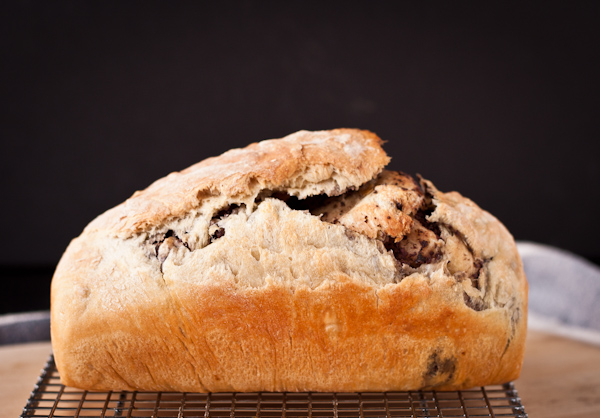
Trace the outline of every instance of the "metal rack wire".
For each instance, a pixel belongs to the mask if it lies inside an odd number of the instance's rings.
[[[319,393],[315,392],[299,393],[286,392],[282,393],[263,392],[257,393],[209,393],[129,392],[124,391],[106,392],[91,392],[78,390],[62,385],[52,356],[50,356],[20,417],[100,417],[104,418],[113,417],[323,417],[437,417],[441,418],[452,417],[510,417],[527,418],[526,414],[513,384],[475,388],[470,390],[448,392],[426,391],[367,393]]]

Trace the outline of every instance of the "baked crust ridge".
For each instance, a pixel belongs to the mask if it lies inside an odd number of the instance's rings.
[[[63,384],[89,390],[149,390],[193,392],[248,391],[373,391],[429,389],[450,390],[507,382],[520,376],[526,333],[527,283],[514,240],[504,226],[494,217],[457,192],[440,193],[430,181],[383,169],[389,160],[377,135],[367,131],[341,129],[315,132],[301,131],[281,139],[264,141],[208,159],[157,181],[91,222],[69,246],[58,264],[52,283],[51,333],[55,359]]]

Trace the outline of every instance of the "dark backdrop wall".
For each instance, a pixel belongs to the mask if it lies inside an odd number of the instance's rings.
[[[0,242],[1,279],[12,285],[0,300],[0,312],[46,308],[50,276],[69,240],[79,234],[90,220],[158,178],[227,149],[305,129],[356,127],[372,130],[388,141],[385,148],[393,158],[391,167],[430,178],[444,191],[458,190],[500,218],[519,240],[531,240],[561,247],[597,261],[600,257],[600,219],[595,210],[600,206],[599,85],[598,3],[566,2],[562,6],[500,5],[496,7],[465,5],[389,7],[382,2],[304,3],[215,2],[207,3],[65,2],[17,1],[4,5],[0,19],[1,47],[1,169],[3,238]]]

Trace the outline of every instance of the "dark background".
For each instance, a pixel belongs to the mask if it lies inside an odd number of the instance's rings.
[[[600,156],[598,33],[600,18],[598,2],[568,2],[561,6],[505,5],[388,6],[382,2],[347,3],[311,2],[274,3],[242,2],[213,3],[61,2],[13,1],[3,5],[0,19],[1,51],[1,175],[3,235],[0,244],[1,313],[49,308],[49,280],[63,250],[90,220],[158,178],[227,149],[305,129],[356,127],[372,130],[388,141],[385,148],[393,158],[391,168],[431,178],[442,191],[458,190],[501,219],[518,240],[530,240],[561,247],[598,262],[600,258],[599,222]]]

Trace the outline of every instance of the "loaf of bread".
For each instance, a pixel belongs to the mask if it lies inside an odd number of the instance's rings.
[[[383,169],[389,160],[378,137],[369,131],[341,129],[315,132],[301,131],[281,139],[267,140],[211,158],[159,180],[94,220],[71,242],[58,265],[52,283],[51,333],[55,359],[63,384],[88,390],[137,390],[203,392],[236,391],[378,391],[426,389],[449,390],[506,382],[520,376],[526,332],[527,284],[514,240],[504,226],[494,217],[457,192],[441,193],[430,181]]]

